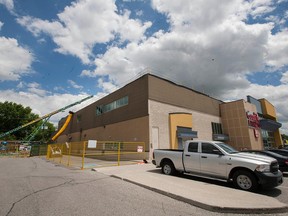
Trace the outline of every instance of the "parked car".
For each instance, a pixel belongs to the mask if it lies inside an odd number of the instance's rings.
[[[265,150],[264,151],[258,150],[244,150],[241,152],[246,152],[255,154],[259,155],[263,155],[268,156],[274,158],[278,161],[279,166],[279,170],[282,172],[288,172],[288,157],[286,156],[281,155],[271,151]]]
[[[187,174],[224,180],[228,182],[232,181],[237,188],[248,191],[256,191],[260,185],[268,188],[276,187],[283,183],[282,172],[279,171],[279,166],[277,160],[267,156],[257,155],[253,155],[249,153],[239,152],[234,149],[230,146],[222,142],[193,140],[185,141],[183,150],[171,149],[155,149],[153,153],[154,160],[152,162],[157,167],[161,167],[164,174],[168,175],[172,175],[176,172],[189,173]]]
[[[288,150],[286,149],[268,149],[268,151],[276,153],[284,156],[288,157]]]

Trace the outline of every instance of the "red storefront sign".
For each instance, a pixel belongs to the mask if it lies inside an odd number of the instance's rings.
[[[260,127],[260,123],[259,119],[258,114],[253,112],[254,113],[252,113],[248,111],[247,110],[246,114],[248,122],[248,125],[253,128],[254,136],[256,138],[260,137],[259,136],[259,132],[258,130]]]
[[[258,129],[254,128],[253,131],[254,129],[254,137],[257,138],[259,137],[259,133]]]
[[[257,129],[260,128],[260,123],[259,119],[258,114],[253,112],[254,113],[252,113],[248,111],[247,110],[246,114],[248,122],[248,124],[250,127],[257,128]]]

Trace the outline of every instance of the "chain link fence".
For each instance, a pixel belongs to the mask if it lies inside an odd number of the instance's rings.
[[[47,159],[52,161],[63,165],[68,166],[74,167],[82,169],[89,169],[98,167],[109,166],[117,166],[129,164],[142,163],[146,162],[145,142],[129,142],[107,141],[101,141],[89,140],[91,141],[73,142],[69,142],[58,144],[52,144],[48,145],[47,152]]]

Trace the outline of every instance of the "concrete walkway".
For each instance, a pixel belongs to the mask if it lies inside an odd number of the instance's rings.
[[[101,173],[127,181],[157,192],[162,194],[207,210],[219,212],[234,213],[279,213],[288,212],[288,206],[274,198],[256,193],[247,192],[225,186],[221,186],[216,184],[199,181],[175,176],[169,176],[162,174],[160,169],[155,167],[153,164],[147,163],[149,164],[142,164],[110,167],[94,168],[93,170]]]

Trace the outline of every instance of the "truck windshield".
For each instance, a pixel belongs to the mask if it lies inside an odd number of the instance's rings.
[[[227,144],[223,143],[217,143],[218,146],[222,149],[229,154],[238,153],[238,151],[234,149],[234,148]]]

